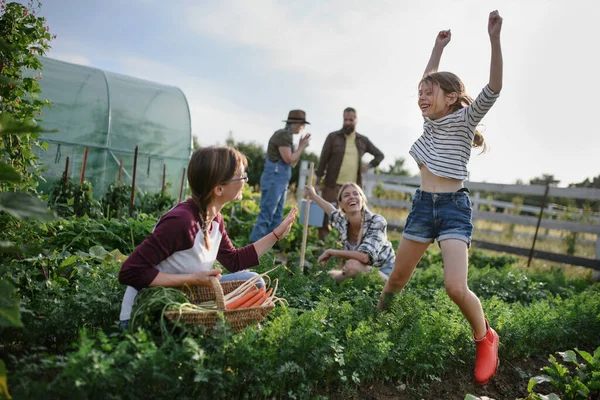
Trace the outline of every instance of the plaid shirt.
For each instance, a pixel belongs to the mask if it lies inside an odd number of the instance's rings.
[[[395,263],[395,254],[391,243],[387,238],[387,222],[385,218],[378,214],[374,214],[367,209],[365,209],[362,231],[362,239],[356,251],[364,253],[369,256],[369,265],[376,267],[382,267]],[[349,250],[348,231],[349,222],[346,216],[337,209],[329,215],[329,221],[333,227],[339,231],[344,249]]]

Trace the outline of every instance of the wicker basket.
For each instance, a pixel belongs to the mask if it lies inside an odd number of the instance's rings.
[[[191,303],[196,304],[212,300],[216,301],[217,307],[217,311],[168,311],[163,314],[167,319],[192,324],[201,324],[206,327],[207,333],[211,332],[214,326],[219,319],[219,314],[223,314],[226,321],[230,323],[235,332],[239,332],[251,324],[263,321],[268,314],[274,309],[274,305],[252,307],[232,310],[225,310],[224,295],[229,293],[247,281],[227,281],[221,283],[217,278],[210,277],[213,288],[201,286],[197,286],[182,288],[183,293],[187,296]]]

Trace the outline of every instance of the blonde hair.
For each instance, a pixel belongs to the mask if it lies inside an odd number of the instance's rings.
[[[191,191],[192,199],[199,209],[200,223],[204,234],[205,244],[208,250],[210,247],[208,232],[209,228],[207,221],[208,206],[213,199],[214,193],[213,189],[217,186],[222,184],[232,179],[239,170],[241,166],[247,167],[247,159],[240,151],[228,146],[210,146],[196,150],[192,155],[188,165],[187,176]]]
[[[367,199],[365,194],[361,187],[357,184],[352,182],[348,182],[343,184],[338,192],[337,200],[338,202],[338,206],[341,210],[340,204],[342,199],[342,195],[345,189],[349,187],[352,187],[358,191],[363,201],[363,209],[367,209]]]
[[[338,204],[338,208],[345,214],[344,210],[341,207],[342,195],[345,189],[352,187],[357,190],[362,200],[361,217],[361,221],[359,229],[359,233],[357,239],[357,244],[360,244],[362,241],[362,233],[364,221],[365,213],[367,209],[367,199],[365,194],[361,187],[357,184],[352,182],[347,182],[340,187],[337,198]]]
[[[437,84],[442,91],[447,95],[453,93],[457,93],[458,97],[456,102],[450,105],[451,113],[453,113],[461,109],[470,105],[474,100],[467,94],[463,83],[458,76],[450,72],[443,71],[431,73],[422,78],[419,84],[420,87],[423,83],[432,84]],[[482,148],[481,153],[485,153],[488,148],[480,127],[478,126],[475,131],[475,135],[472,144],[472,148]]]

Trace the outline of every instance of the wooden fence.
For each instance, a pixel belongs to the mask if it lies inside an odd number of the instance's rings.
[[[473,221],[481,220],[536,227],[536,234],[538,228],[542,228],[592,234],[596,235],[595,259],[591,259],[562,254],[545,252],[534,249],[535,239],[532,248],[523,248],[476,240],[472,240],[476,247],[552,261],[591,268],[600,272],[600,217],[597,213],[588,217],[583,221],[573,221],[552,219],[568,212],[554,205],[544,205],[542,218],[539,217],[542,207],[526,205],[516,206],[511,203],[481,198],[481,192],[496,193],[507,193],[515,195],[533,195],[543,197],[556,197],[589,200],[600,200],[600,189],[547,187],[542,185],[513,185],[466,181],[464,186],[470,189],[473,206]],[[407,209],[411,209],[411,202],[377,198],[374,195],[376,188],[386,190],[413,194],[420,185],[420,178],[382,174],[375,174],[369,171],[364,177],[364,190],[370,205]],[[308,174],[308,163],[304,160],[301,165],[300,176],[297,189],[297,198],[303,198],[305,186]],[[536,213],[539,216],[531,216],[487,211],[483,209],[491,207]],[[403,229],[404,221],[389,221],[390,228]],[[582,219],[584,213],[580,212]]]

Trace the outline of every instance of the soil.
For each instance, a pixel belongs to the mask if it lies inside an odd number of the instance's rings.
[[[547,358],[529,358],[522,360],[507,362],[502,360],[497,374],[487,385],[482,386],[473,381],[472,366],[463,369],[450,371],[442,376],[440,382],[418,383],[410,383],[374,382],[362,386],[354,393],[335,393],[323,394],[332,400],[422,400],[464,400],[467,394],[476,396],[483,400],[513,400],[527,397],[527,385],[530,378],[540,374],[540,369],[548,364]],[[549,386],[537,385],[536,389],[543,393],[550,393],[553,389]]]

